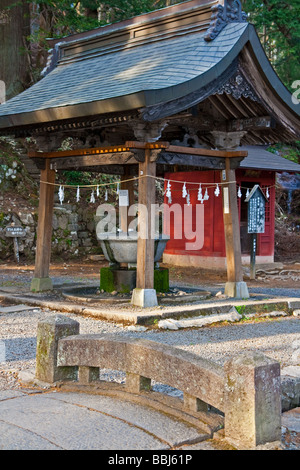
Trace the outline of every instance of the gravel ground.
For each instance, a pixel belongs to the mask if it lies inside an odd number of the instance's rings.
[[[138,332],[139,327],[134,327],[137,331],[132,331],[132,327],[128,327],[117,324],[67,313],[68,317],[75,319],[80,322],[80,332],[84,334],[91,333],[111,333],[125,337],[134,337],[145,338],[175,346],[216,362],[222,365],[231,356],[245,350],[258,350],[280,362],[281,367],[300,364],[300,317],[283,317],[261,321],[248,321],[248,322],[188,329],[175,331],[151,329]],[[35,367],[36,337],[38,322],[48,316],[52,316],[57,313],[62,314],[51,310],[37,308],[37,309],[5,314],[0,314],[0,391],[17,385],[13,379],[18,371]],[[112,373],[110,379],[114,378]]]

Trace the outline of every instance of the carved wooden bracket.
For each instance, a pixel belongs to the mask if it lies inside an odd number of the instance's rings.
[[[236,73],[230,77],[228,81],[223,84],[215,93],[220,95],[224,93],[229,94],[235,99],[239,99],[242,97],[249,98],[253,101],[259,101],[259,100],[253,88],[249,83],[240,69],[239,65],[236,72]]]
[[[224,131],[212,131],[211,133],[213,137],[214,141],[215,147],[220,150],[229,151],[234,150],[241,145],[241,140],[243,137],[247,132],[245,131],[223,132]]]
[[[148,123],[137,120],[130,122],[130,126],[132,127],[134,134],[137,140],[143,142],[155,142],[160,139],[162,132],[169,123],[165,120],[161,120],[157,122],[153,123]]]

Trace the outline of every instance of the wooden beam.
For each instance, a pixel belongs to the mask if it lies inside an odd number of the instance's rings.
[[[210,156],[223,158],[238,157],[246,157],[248,152],[240,151],[225,151],[213,149],[196,148],[170,145],[168,142],[159,142],[153,143],[129,141],[122,145],[111,147],[104,147],[53,152],[28,152],[30,158],[42,160],[45,159],[51,159],[51,164],[56,164],[56,169],[63,169],[77,167],[106,165],[113,164],[134,164],[138,159],[138,155],[134,156],[132,149],[136,150],[143,149],[155,150],[164,149],[172,153],[187,154],[198,156]]]
[[[232,120],[227,123],[227,130],[231,132],[234,131],[248,131],[263,130],[277,127],[274,119],[269,116],[262,116],[260,117],[255,117],[238,119]]]
[[[153,143],[149,142],[131,141],[127,141],[125,144],[126,147],[137,149],[159,149],[168,148],[170,144],[167,142],[157,142]]]
[[[167,149],[168,152],[180,153],[184,153],[193,155],[206,156],[212,156],[216,157],[227,158],[246,157],[249,153],[246,151],[227,151],[212,149],[195,148],[178,146],[170,145]]]
[[[226,151],[213,149],[197,148],[180,146],[170,145],[165,142],[158,142],[153,144],[151,143],[136,142],[132,141],[127,141],[125,145],[130,148],[145,149],[165,149],[166,152],[181,153],[194,155],[205,156],[211,156],[224,158],[245,157],[248,155],[248,151]]]
[[[34,277],[31,284],[31,291],[40,291],[52,289],[52,283],[49,277],[49,272],[51,252],[52,227],[55,181],[55,171],[50,168],[50,162],[48,158],[45,163],[45,169],[41,170],[40,181],[40,192],[39,199],[38,222],[35,267]]]
[[[50,152],[43,152],[29,151],[27,155],[31,158],[58,158],[74,156],[76,157],[83,156],[100,155],[110,153],[128,152],[131,150],[125,145],[119,145],[107,147],[87,148],[71,150]]]
[[[200,168],[219,169],[225,169],[225,157],[204,156],[178,153],[173,153],[166,151],[162,151],[156,161],[157,164],[170,165],[180,165],[196,167]],[[239,167],[240,161],[245,157],[237,157],[235,158],[230,158],[231,168],[235,168]]]
[[[77,168],[81,167],[103,166],[108,165],[122,165],[137,164],[137,160],[135,157],[134,153],[130,152],[111,153],[96,155],[74,156],[75,157],[68,156],[60,158],[55,158],[50,160],[53,169],[61,170]]]

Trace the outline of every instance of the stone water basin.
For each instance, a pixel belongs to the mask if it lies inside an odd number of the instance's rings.
[[[112,265],[123,263],[127,263],[129,266],[136,267],[137,261],[137,243],[138,235],[136,232],[132,233],[119,232],[115,233],[104,232],[106,233],[97,234],[97,238],[100,242],[103,253],[105,257],[110,263]],[[158,263],[162,256],[167,243],[169,241],[170,237],[164,234],[160,234],[155,238],[154,245],[155,245],[154,262]]]

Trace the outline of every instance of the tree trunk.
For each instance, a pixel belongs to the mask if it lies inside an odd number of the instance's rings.
[[[7,100],[18,94],[28,87],[31,83],[30,74],[30,63],[27,51],[27,38],[30,33],[30,24],[29,3],[23,1],[13,6],[15,0],[0,0],[0,81],[5,82],[6,94],[6,100]]]

